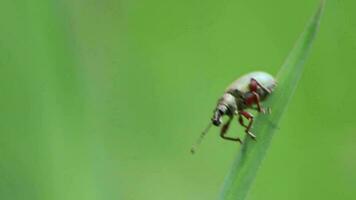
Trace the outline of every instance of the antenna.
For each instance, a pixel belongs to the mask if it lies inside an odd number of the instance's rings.
[[[213,123],[209,123],[202,133],[201,133],[200,137],[196,140],[195,144],[193,145],[191,149],[191,153],[193,154],[195,153],[197,148],[201,143],[203,139],[209,130],[212,124]]]

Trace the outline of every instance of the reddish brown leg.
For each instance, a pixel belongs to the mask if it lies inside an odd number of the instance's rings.
[[[257,92],[257,88],[260,87],[268,92],[271,92],[265,88],[259,83],[258,82],[258,81],[252,78],[251,78],[249,86],[250,92],[252,93],[253,97],[252,96],[250,100],[249,98],[250,103],[251,101],[255,103],[256,103],[257,107],[257,111],[264,113],[265,113],[265,109],[263,108],[262,107],[260,101],[260,97],[258,93]]]
[[[256,92],[257,88],[257,86],[261,88],[266,92],[269,94],[271,94],[272,91],[269,89],[265,87],[256,80],[257,79],[251,78],[250,88],[251,92]],[[258,101],[256,102],[258,107],[257,111],[265,113],[266,112],[264,108],[261,109],[260,100],[259,102],[259,97],[258,93],[256,93],[258,96]],[[267,108],[267,113],[269,114],[273,113],[272,112],[271,108]]]
[[[253,109],[263,113],[264,114],[271,114],[272,112],[272,111],[271,107],[267,107],[267,110],[266,108],[262,108],[262,111],[259,110],[258,107],[250,107]]]
[[[264,90],[269,94],[271,93],[271,89],[270,91],[269,89],[265,87],[256,80],[257,79],[251,78],[251,83],[249,84],[256,84],[255,88],[257,89],[257,85],[258,86]],[[254,91],[256,91],[255,89]],[[251,86],[250,87],[251,89]]]
[[[246,128],[247,128],[247,125],[244,124],[242,116],[239,112],[238,114],[239,114],[238,122],[239,120],[240,125]]]
[[[227,123],[223,125],[220,132],[220,136],[224,139],[232,141],[236,141],[240,143],[241,144],[242,144],[242,140],[238,137],[237,138],[233,138],[226,136],[227,131],[233,118],[234,117],[230,117],[228,121],[229,122],[225,122]]]
[[[261,106],[259,94],[256,92],[252,91],[252,93],[254,96],[254,100],[257,106],[257,110],[260,112],[265,113],[265,109]]]
[[[250,121],[249,122],[249,123],[246,128],[245,131],[252,139],[256,140],[256,136],[252,133],[251,134],[250,130],[254,121],[254,117],[251,113],[244,111],[239,111],[239,114],[243,116]]]

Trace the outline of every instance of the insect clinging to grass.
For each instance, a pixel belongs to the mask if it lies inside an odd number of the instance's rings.
[[[245,109],[254,109],[261,113],[266,113],[266,109],[262,106],[261,102],[271,95],[276,85],[276,81],[273,76],[265,72],[258,71],[249,73],[235,80],[226,90],[218,102],[214,110],[213,115],[209,124],[198,139],[195,145],[192,147],[191,152],[194,153],[196,148],[201,142],[203,138],[212,125],[219,127],[223,123],[222,119],[224,115],[228,116],[227,122],[221,126],[220,135],[223,139],[238,142],[242,144],[242,140],[238,137],[235,138],[227,136],[226,134],[235,115],[238,119],[239,124],[245,128],[245,133],[253,139],[256,140],[256,136],[250,130],[254,121],[254,116]],[[245,124],[243,118],[247,119],[249,123]]]

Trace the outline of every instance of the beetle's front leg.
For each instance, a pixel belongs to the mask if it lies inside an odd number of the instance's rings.
[[[256,136],[252,133],[251,134],[250,130],[254,121],[254,117],[251,113],[244,111],[239,111],[239,115],[241,115],[248,119],[249,121],[249,123],[246,128],[245,131],[252,139],[256,140]]]
[[[220,132],[220,136],[224,139],[232,141],[236,141],[240,143],[241,144],[243,143],[241,139],[239,137],[235,138],[230,137],[226,136],[227,131],[229,128],[231,122],[233,118],[233,116],[230,116],[229,120],[223,125]]]
[[[238,121],[240,124],[242,126],[246,128],[247,128],[247,125],[244,124],[242,116],[239,112],[238,114]]]

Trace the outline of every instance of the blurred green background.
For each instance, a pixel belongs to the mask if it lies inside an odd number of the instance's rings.
[[[23,200],[92,200],[96,199],[149,200],[212,200],[217,198],[219,190],[239,148],[238,144],[220,140],[217,129],[211,130],[195,156],[190,155],[189,149],[209,120],[216,102],[228,84],[240,75],[255,70],[265,70],[275,75],[317,6],[318,1],[246,0],[185,0],[175,1],[153,0],[149,1],[137,0],[1,0],[0,5],[0,120],[0,199]],[[356,2],[351,0],[328,0],[319,32],[302,78],[249,195],[248,200],[275,200],[356,199],[356,143],[354,78],[356,71]],[[234,124],[229,135],[243,135],[242,128]]]

